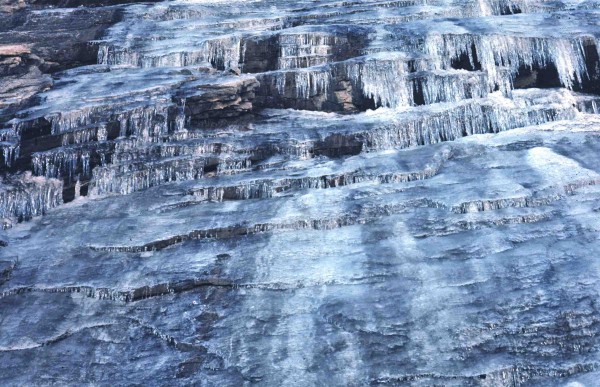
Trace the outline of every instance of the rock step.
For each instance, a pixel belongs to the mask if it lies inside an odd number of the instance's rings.
[[[136,191],[171,182],[178,181],[194,180],[215,174],[225,174],[238,173],[250,170],[252,163],[249,158],[241,158],[206,155],[202,157],[184,156],[170,159],[154,161],[140,160],[106,166],[96,167],[93,171],[90,186],[90,194],[95,195],[102,195],[110,193],[115,193],[125,195]]]
[[[320,132],[299,133],[303,141],[299,142],[287,139],[276,145],[282,150],[274,154],[265,153],[264,150],[269,148],[255,141],[251,133],[247,138],[241,137],[246,144],[246,148],[237,148],[236,154],[231,159],[224,154],[216,157],[195,155],[189,156],[194,160],[193,165],[201,160],[204,169],[207,160],[213,159],[216,164],[214,170],[218,172],[242,170],[262,161],[261,156],[290,155],[301,154],[308,158],[318,156],[337,157],[358,154],[362,152],[418,146],[453,140],[466,136],[482,133],[494,133],[519,127],[536,125],[551,121],[574,118],[577,110],[570,104],[554,106],[537,105],[533,102],[524,100],[522,107],[515,104],[507,106],[499,103],[503,97],[497,97],[501,99],[477,100],[459,105],[430,105],[405,113],[392,113],[371,116],[367,115],[356,121],[354,127],[348,126],[348,122],[341,117],[330,122],[334,126],[322,125]],[[203,173],[179,172],[170,168],[163,169],[162,162],[151,162],[144,158],[127,160],[126,164],[117,164],[94,170],[92,185],[97,194],[112,192],[128,193],[164,182],[169,182],[181,179],[186,180],[203,177]],[[157,173],[159,169],[163,173],[169,173],[148,184],[147,172]],[[264,141],[274,141],[273,137],[268,136],[261,136]],[[186,172],[189,165],[182,161],[181,167]],[[198,150],[203,150],[207,148],[205,144],[200,143]],[[557,91],[557,97],[570,95]],[[254,148],[261,151],[257,154],[253,153]],[[143,174],[138,168],[147,169]],[[131,156],[141,155],[138,151]],[[194,171],[201,167],[193,166]],[[271,152],[278,149],[271,147]],[[228,142],[231,146],[236,142]],[[130,171],[132,165],[137,166]],[[296,151],[285,150],[292,148]],[[156,147],[162,148],[164,144]]]
[[[150,241],[144,244],[110,245],[104,246],[90,244],[89,249],[98,252],[138,253],[162,250],[169,247],[190,241],[208,239],[212,240],[237,238],[255,234],[305,230],[330,230],[373,222],[381,218],[404,212],[413,207],[428,207],[432,205],[428,200],[417,200],[412,202],[398,203],[389,203],[360,207],[346,214],[340,214],[330,217],[325,215],[314,218],[306,217],[300,219],[277,222],[246,224],[239,224],[214,228],[195,229],[184,233]],[[502,215],[476,221],[472,219],[459,222],[454,226],[454,232],[461,230],[469,230],[514,224],[533,223],[548,220],[552,214],[541,213],[521,214],[514,216]]]
[[[201,80],[202,74],[182,71],[160,71],[149,72],[135,72],[138,85],[122,84],[103,73],[94,72],[76,76],[78,82],[59,87],[43,95],[44,104],[22,113],[20,118],[14,122],[13,129],[22,143],[20,155],[25,159],[20,162],[26,164],[33,153],[72,143],[77,143],[112,140],[118,137],[133,136],[144,138],[148,141],[158,141],[162,135],[182,130],[186,120],[190,123],[201,123],[217,118],[225,119],[238,117],[252,110],[253,91],[258,85],[252,77],[224,77],[206,76]],[[99,91],[93,98],[79,99],[79,90],[89,88]],[[118,70],[115,78],[127,74],[127,79],[131,81],[128,70]],[[151,88],[146,87],[149,78],[156,81]]]
[[[114,142],[103,142],[91,147],[85,144],[33,154],[33,162],[35,174],[66,179],[64,183],[73,184],[78,180],[84,183],[92,176],[92,191],[96,194],[117,193],[125,194],[149,187],[174,181],[203,178],[206,172],[221,174],[238,173],[254,168],[261,168],[259,163],[277,155],[303,159],[322,156],[336,157],[355,154],[365,151],[407,147],[445,141],[476,133],[499,132],[513,127],[488,127],[486,123],[494,122],[500,126],[504,121],[516,127],[533,125],[554,120],[571,118],[576,110],[568,104],[569,93],[557,91],[559,98],[568,100],[565,105],[546,107],[535,102],[535,93],[524,92],[520,107],[516,104],[508,108],[494,106],[499,100],[476,100],[468,104],[439,109],[444,105],[430,107],[435,114],[424,115],[418,107],[414,112],[375,116],[365,116],[357,122],[358,132],[351,130],[344,121],[331,121],[332,125],[342,125],[345,130],[334,129],[329,125],[322,127],[319,134],[309,131],[303,134],[296,140],[289,138],[279,141],[270,135],[255,134],[253,130],[233,141],[226,141],[222,138],[207,140],[191,139],[182,143],[174,142],[161,143],[148,146],[140,146],[137,139],[125,139]],[[286,186],[294,187],[332,185],[340,185],[365,179],[360,173],[355,176],[332,175],[315,178],[292,180],[279,186],[266,182],[251,185],[243,184],[224,188],[206,189],[206,194],[210,201],[223,196],[249,198],[284,190]],[[379,176],[379,180],[417,179],[420,175],[390,173]],[[229,143],[227,151],[223,152],[223,143]],[[478,109],[479,114],[470,114],[471,109]],[[427,133],[420,131],[420,126],[427,127]],[[164,160],[165,157],[180,157],[180,159]],[[91,172],[97,165],[99,169],[93,176]],[[578,96],[584,100],[594,100],[585,96]],[[435,121],[422,121],[424,116]],[[186,138],[195,135],[182,133]],[[523,118],[517,120],[516,112]],[[528,101],[528,93],[534,96]],[[469,122],[476,117],[478,122]],[[102,166],[110,162],[117,164]],[[508,120],[498,119],[505,116]],[[468,128],[477,128],[473,132]]]
[[[333,188],[365,183],[370,184],[390,184],[428,179],[436,175],[447,160],[452,157],[451,149],[445,149],[430,156],[428,150],[423,149],[425,164],[407,161],[403,157],[404,153],[397,151],[366,154],[351,157],[338,161],[332,161],[322,158],[278,164],[261,168],[255,172],[230,176],[221,176],[205,181],[199,181],[187,190],[187,194],[193,197],[191,201],[185,202],[186,206],[211,201],[263,199],[290,194],[298,191]]]
[[[238,205],[222,203],[207,203],[201,195],[199,199],[173,195],[165,204],[165,199],[156,199],[151,211],[158,211],[162,217],[181,217],[195,220],[191,223],[167,223],[152,230],[139,230],[142,234],[124,236],[123,240],[148,240],[148,233],[166,232],[170,237],[151,238],[154,242],[143,243],[130,250],[128,242],[114,251],[144,251],[148,249],[161,248],[193,239],[204,238],[229,238],[242,235],[280,230],[325,229],[349,226],[400,213],[410,208],[421,207],[446,212],[449,223],[436,228],[441,235],[461,229],[496,226],[505,224],[543,221],[553,217],[553,212],[561,208],[558,203],[575,194],[578,202],[596,203],[597,191],[588,198],[584,192],[600,182],[600,173],[569,164],[565,158],[545,148],[536,147],[516,151],[519,157],[504,160],[496,157],[481,158],[477,153],[462,153],[465,148],[457,147],[451,151],[458,157],[447,159],[445,168],[465,180],[461,186],[433,175],[430,180],[381,183],[367,180],[359,185],[340,185],[331,190],[322,190],[317,194],[311,189],[324,187],[299,187],[298,192],[290,191],[284,196],[274,196],[266,200],[248,200]],[[548,181],[532,175],[526,185],[535,185],[535,189],[527,189],[509,180],[511,173],[528,174],[528,169],[516,170],[527,164],[520,158],[530,157],[534,152],[545,163],[533,167],[551,169],[556,175],[556,180]],[[481,192],[463,191],[462,187],[468,187],[468,181],[482,179],[489,165],[498,165],[499,162],[507,165],[486,181],[485,189]],[[186,192],[203,195],[203,185],[189,183]],[[353,206],[342,211],[338,208],[351,197]],[[407,159],[402,151],[397,153],[398,163]],[[414,156],[416,151],[427,153],[429,148],[409,150]],[[157,192],[147,192],[142,195],[158,198]],[[374,157],[371,161],[375,166],[380,157]],[[423,153],[417,160],[428,160]],[[436,157],[449,157],[443,152]],[[430,233],[431,225],[423,224]],[[240,216],[248,221],[239,223]],[[452,144],[443,144],[442,150]],[[356,160],[360,165],[366,160]],[[263,223],[262,217],[270,220]]]

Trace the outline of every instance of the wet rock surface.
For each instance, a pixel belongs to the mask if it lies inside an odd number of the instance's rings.
[[[595,385],[599,376],[598,266],[600,219],[600,3],[593,1],[447,0],[431,1],[174,1],[134,4],[103,1],[21,1],[0,3],[0,118],[1,177],[0,190],[0,385],[124,384],[234,386],[388,385],[499,386]]]

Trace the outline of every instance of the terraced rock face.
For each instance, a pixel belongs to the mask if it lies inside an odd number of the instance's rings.
[[[317,386],[409,385],[498,386],[596,385],[600,377],[600,266],[600,5],[597,1],[472,0],[387,1],[179,0],[138,4],[104,1],[21,1],[0,5],[0,140],[2,172],[0,194],[0,383],[4,385],[87,384]]]

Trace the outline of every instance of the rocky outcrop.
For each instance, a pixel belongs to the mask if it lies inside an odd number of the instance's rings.
[[[72,67],[95,63],[97,56],[97,47],[90,43],[102,36],[106,29],[122,18],[122,10],[117,7],[105,7],[103,8],[84,8],[67,11],[63,9],[47,10],[37,12],[22,10],[17,21],[9,28],[0,32],[0,45],[27,45],[31,53],[42,59],[45,65],[44,71],[56,71]]]
[[[26,8],[37,9],[44,9],[49,7],[64,8],[91,7],[97,7],[108,6],[132,3],[141,2],[141,0],[0,0],[0,12],[10,13],[13,12],[20,11]],[[147,3],[159,0],[143,0]]]
[[[24,0],[15,0],[17,1],[9,0],[3,0],[1,1],[0,2],[0,12],[5,13],[7,14],[16,12],[21,10],[25,8],[27,4]]]
[[[36,95],[51,88],[53,83],[51,77],[43,72],[47,68],[44,60],[31,53],[31,48],[27,45],[6,45],[0,47],[0,122],[5,122],[13,118],[16,112],[25,108],[31,105]]]
[[[258,81],[253,77],[245,77],[236,79],[235,77],[228,81],[216,84],[198,85],[192,85],[191,88],[203,91],[195,95],[188,95],[184,100],[185,109],[184,107],[185,120],[191,124],[196,124],[215,125],[221,120],[225,120],[233,118],[237,118],[253,111],[253,104],[255,97],[255,91],[259,85]]]

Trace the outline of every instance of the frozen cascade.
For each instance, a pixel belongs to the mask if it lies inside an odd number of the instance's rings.
[[[542,124],[547,122],[573,119],[577,114],[574,97],[570,92],[557,90],[550,94],[541,90],[532,92],[528,90],[516,92],[514,101],[496,92],[487,99],[467,100],[457,105],[449,104],[425,106],[401,113],[390,109],[371,114],[361,115],[353,129],[332,135],[327,128],[310,140],[305,137],[302,143],[280,143],[277,149],[267,149],[267,155],[275,152],[307,160],[322,152],[334,154],[341,151],[350,143],[367,152],[427,145],[448,141],[475,134],[496,133],[515,128]],[[248,172],[253,164],[252,159],[262,159],[264,150],[254,144],[239,144],[240,148],[233,157],[227,156],[236,149],[217,143],[202,141],[178,145],[166,143],[143,147],[136,138],[122,140],[117,143],[112,160],[113,165],[95,169],[92,181],[92,191],[96,196],[111,193],[126,194],[167,182],[195,180],[204,176],[198,169],[216,161],[216,175]],[[193,161],[175,160],[157,164],[154,159],[191,157]],[[325,128],[338,124],[337,119],[328,120],[324,117],[321,121]],[[546,100],[556,101],[554,105],[545,105]],[[178,136],[179,142],[185,138]],[[179,173],[174,172],[180,167]]]
[[[0,385],[70,384],[264,386],[432,385],[449,386],[594,386],[600,378],[599,233],[600,155],[600,0],[251,0],[207,0],[105,1],[21,0],[0,6],[0,145]]]

